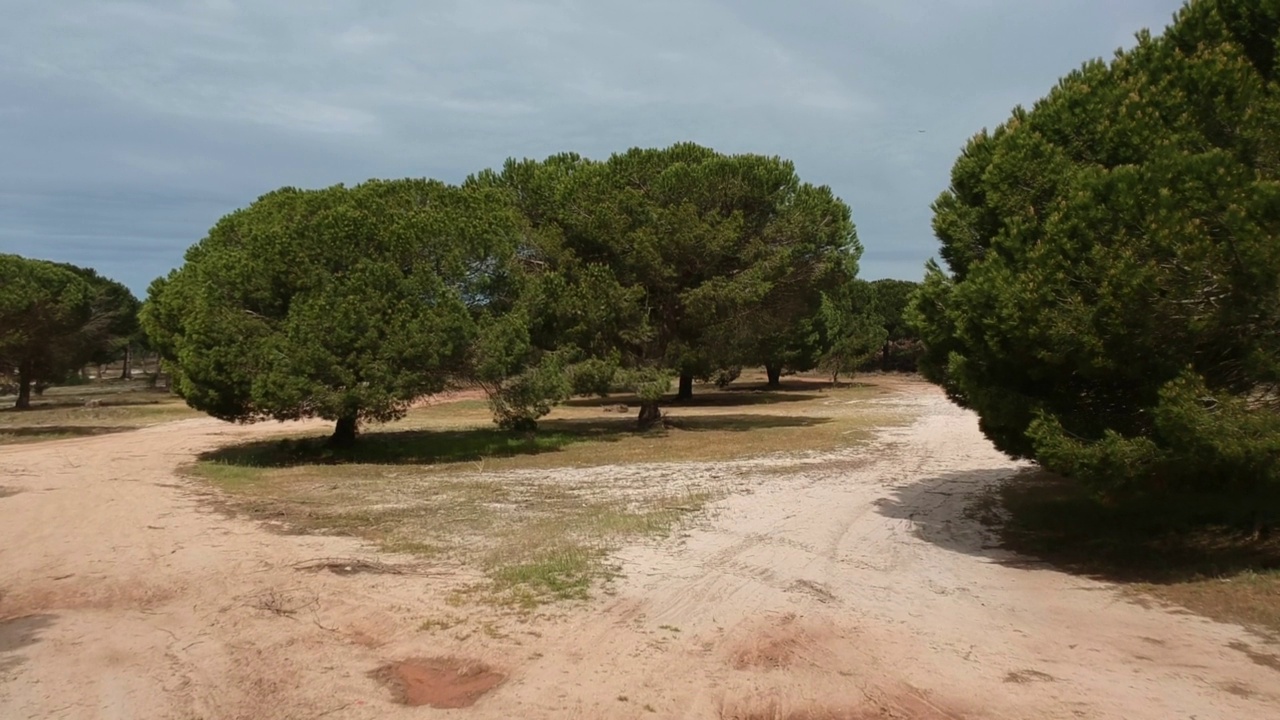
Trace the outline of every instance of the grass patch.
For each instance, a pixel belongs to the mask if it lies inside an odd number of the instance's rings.
[[[92,436],[121,432],[173,420],[201,417],[199,413],[187,407],[181,399],[162,391],[151,390],[144,382],[124,381],[106,381],[84,385],[51,388],[42,396],[33,397],[33,408],[20,411],[12,408],[13,398],[0,398],[5,407],[0,410],[0,444],[14,444]]]
[[[225,491],[230,509],[284,525],[290,531],[353,536],[372,541],[384,550],[433,557],[439,561],[479,570],[487,580],[467,590],[467,598],[527,609],[549,601],[586,599],[592,584],[615,574],[606,562],[609,553],[631,539],[667,534],[712,497],[706,492],[676,492],[663,482],[627,487],[625,498],[585,478],[556,479],[529,475],[460,477],[419,472],[418,468],[340,465],[257,468],[202,462],[190,471]]]
[[[1128,590],[1219,620],[1243,624],[1273,635],[1280,635],[1280,528],[1260,534],[1256,522],[1259,512],[1280,507],[1274,499],[1228,499],[1200,495],[1153,500],[1140,504],[1109,505],[1098,502],[1075,483],[1044,473],[1026,473],[1004,487],[1000,497],[1007,516],[1000,530],[1005,547],[1021,553],[1036,556],[1070,571],[1125,585]]]
[[[416,409],[402,422],[366,431],[352,448],[330,449],[322,437],[266,441],[233,446],[202,455],[188,471],[226,491],[229,507],[298,531],[348,535],[366,539],[389,551],[419,554],[479,571],[486,579],[464,596],[521,607],[587,597],[593,585],[617,572],[607,564],[610,553],[636,538],[667,535],[719,493],[705,465],[676,469],[664,463],[683,461],[722,461],[775,453],[828,450],[860,443],[875,427],[903,419],[866,402],[887,391],[872,387],[843,387],[819,392],[816,383],[778,392],[703,392],[692,405],[672,406],[666,428],[639,433],[632,413],[605,413],[630,399],[589,400],[559,408],[532,433],[511,433],[494,429],[483,401],[467,400]]]

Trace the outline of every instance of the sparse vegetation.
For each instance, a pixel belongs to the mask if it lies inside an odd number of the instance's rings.
[[[681,408],[664,431],[640,432],[628,417],[602,418],[601,404],[593,401],[558,408],[537,433],[494,430],[482,403],[466,400],[414,410],[400,423],[367,435],[350,448],[333,448],[319,438],[250,443],[207,453],[189,471],[226,491],[230,508],[278,523],[292,531],[340,533],[369,539],[387,551],[411,553],[476,569],[485,579],[464,590],[464,596],[528,608],[549,600],[586,598],[594,582],[613,575],[607,555],[628,539],[666,535],[724,490],[693,475],[680,479],[666,473],[618,472],[602,483],[599,474],[539,473],[531,470],[687,460],[735,459],[761,454],[842,447],[869,437],[870,427],[900,419],[865,403],[882,391],[863,386],[823,390],[816,380],[793,383],[794,392],[756,392],[743,388],[700,395],[696,404]],[[752,443],[740,442],[743,431],[751,431]],[[786,405],[789,418],[778,413],[777,406]]]

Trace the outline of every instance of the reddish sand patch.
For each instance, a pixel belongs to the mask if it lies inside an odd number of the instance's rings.
[[[738,670],[756,669],[773,670],[791,667],[798,662],[817,664],[818,656],[825,654],[822,644],[826,633],[820,629],[798,620],[794,613],[784,615],[744,638],[734,646],[731,656],[731,665]]]
[[[504,681],[506,676],[481,663],[449,658],[409,659],[385,666],[374,672],[374,676],[394,690],[400,703],[411,706],[427,706],[439,709],[454,709],[470,707]]]

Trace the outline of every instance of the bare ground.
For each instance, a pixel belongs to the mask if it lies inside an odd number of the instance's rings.
[[[1136,604],[1114,586],[1057,571],[995,547],[971,507],[1019,466],[992,450],[973,418],[924,385],[910,385],[888,401],[919,417],[913,425],[884,431],[869,448],[797,458],[573,469],[604,478],[650,473],[724,477],[732,493],[684,537],[631,546],[616,555],[624,576],[600,599],[531,616],[456,602],[450,589],[469,580],[464,570],[416,565],[345,538],[283,535],[209,509],[199,486],[179,478],[175,469],[203,450],[268,433],[297,431],[297,426],[232,427],[210,420],[185,421],[119,435],[0,448],[0,718],[429,718],[451,713],[481,718],[714,718],[747,720],[977,718],[1280,718],[1280,650],[1245,630],[1172,609]],[[475,703],[465,710],[432,710],[431,696]],[[397,704],[419,690],[427,706]]]

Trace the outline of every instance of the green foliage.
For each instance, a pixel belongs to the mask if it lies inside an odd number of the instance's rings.
[[[99,276],[94,271],[74,266],[24,258],[14,255],[0,255],[0,373],[15,376],[19,387],[19,408],[28,406],[30,386],[39,388],[62,381],[88,362],[110,357],[118,350],[124,339],[136,331],[138,301],[122,284]]]
[[[599,162],[568,154],[537,161],[509,161],[500,172],[484,172],[469,180],[469,186],[502,188],[519,210],[526,226],[517,256],[524,271],[520,306],[528,319],[530,351],[511,368],[536,366],[545,352],[566,352],[578,361],[599,360],[620,370],[615,379],[655,403],[669,388],[670,377],[681,374],[709,378],[721,370],[761,359],[766,346],[785,345],[793,328],[815,312],[824,288],[835,287],[851,275],[860,252],[847,207],[826,188],[802,184],[787,160],[750,155],[725,156],[691,143],[660,149],[634,149]]]
[[[821,317],[826,339],[826,347],[818,362],[818,367],[832,376],[835,381],[841,374],[850,375],[880,350],[888,335],[882,318],[874,311],[868,286],[864,284],[851,284],[838,293],[825,296],[821,308]]]
[[[358,421],[387,421],[401,416],[412,399],[443,390],[455,376],[477,365],[483,373],[502,373],[505,352],[519,351],[519,324],[484,334],[491,355],[477,360],[472,350],[481,323],[503,313],[511,290],[506,264],[515,225],[504,199],[485,189],[461,189],[426,180],[400,180],[308,191],[285,187],[220,220],[205,239],[188,251],[185,266],[153,284],[142,318],[149,337],[172,369],[175,390],[192,406],[222,419],[243,422],[317,417],[340,421],[335,440],[349,440]]]
[[[870,297],[870,310],[879,317],[886,332],[886,341],[915,339],[915,333],[905,319],[905,314],[912,299],[920,284],[916,282],[892,279],[882,279],[867,283]]]
[[[1194,0],[1179,13],[1173,26],[1159,39],[1142,33],[1135,49],[1119,53],[1111,63],[1091,62],[1068,76],[1031,110],[1017,109],[1007,124],[974,137],[953,168],[951,188],[936,201],[934,225],[950,274],[932,265],[910,313],[928,349],[920,367],[955,399],[979,412],[983,429],[1000,449],[1078,478],[1098,489],[1162,491],[1182,486],[1242,491],[1276,482],[1275,388],[1280,376],[1280,127],[1280,101],[1274,63],[1280,3]]]
[[[50,262],[29,259],[14,255],[0,255],[0,371],[16,377],[19,391],[18,407],[28,407],[30,387],[33,383],[47,381],[65,374],[74,367],[79,346],[76,334],[93,316],[93,288],[77,274]]]
[[[80,276],[91,288],[91,313],[89,318],[76,334],[77,350],[72,361],[75,365],[71,370],[76,370],[85,363],[106,364],[115,361],[121,357],[130,343],[135,342],[140,333],[140,328],[138,316],[141,304],[128,288],[116,281],[100,276],[95,270],[60,263],[59,266]]]
[[[917,282],[892,279],[883,279],[874,281],[855,280],[851,289],[845,293],[846,301],[855,305],[851,310],[872,316],[877,324],[884,329],[884,338],[878,352],[865,358],[858,369],[871,370],[915,372],[923,348],[915,331],[907,321],[907,311],[911,301],[920,286]]]

